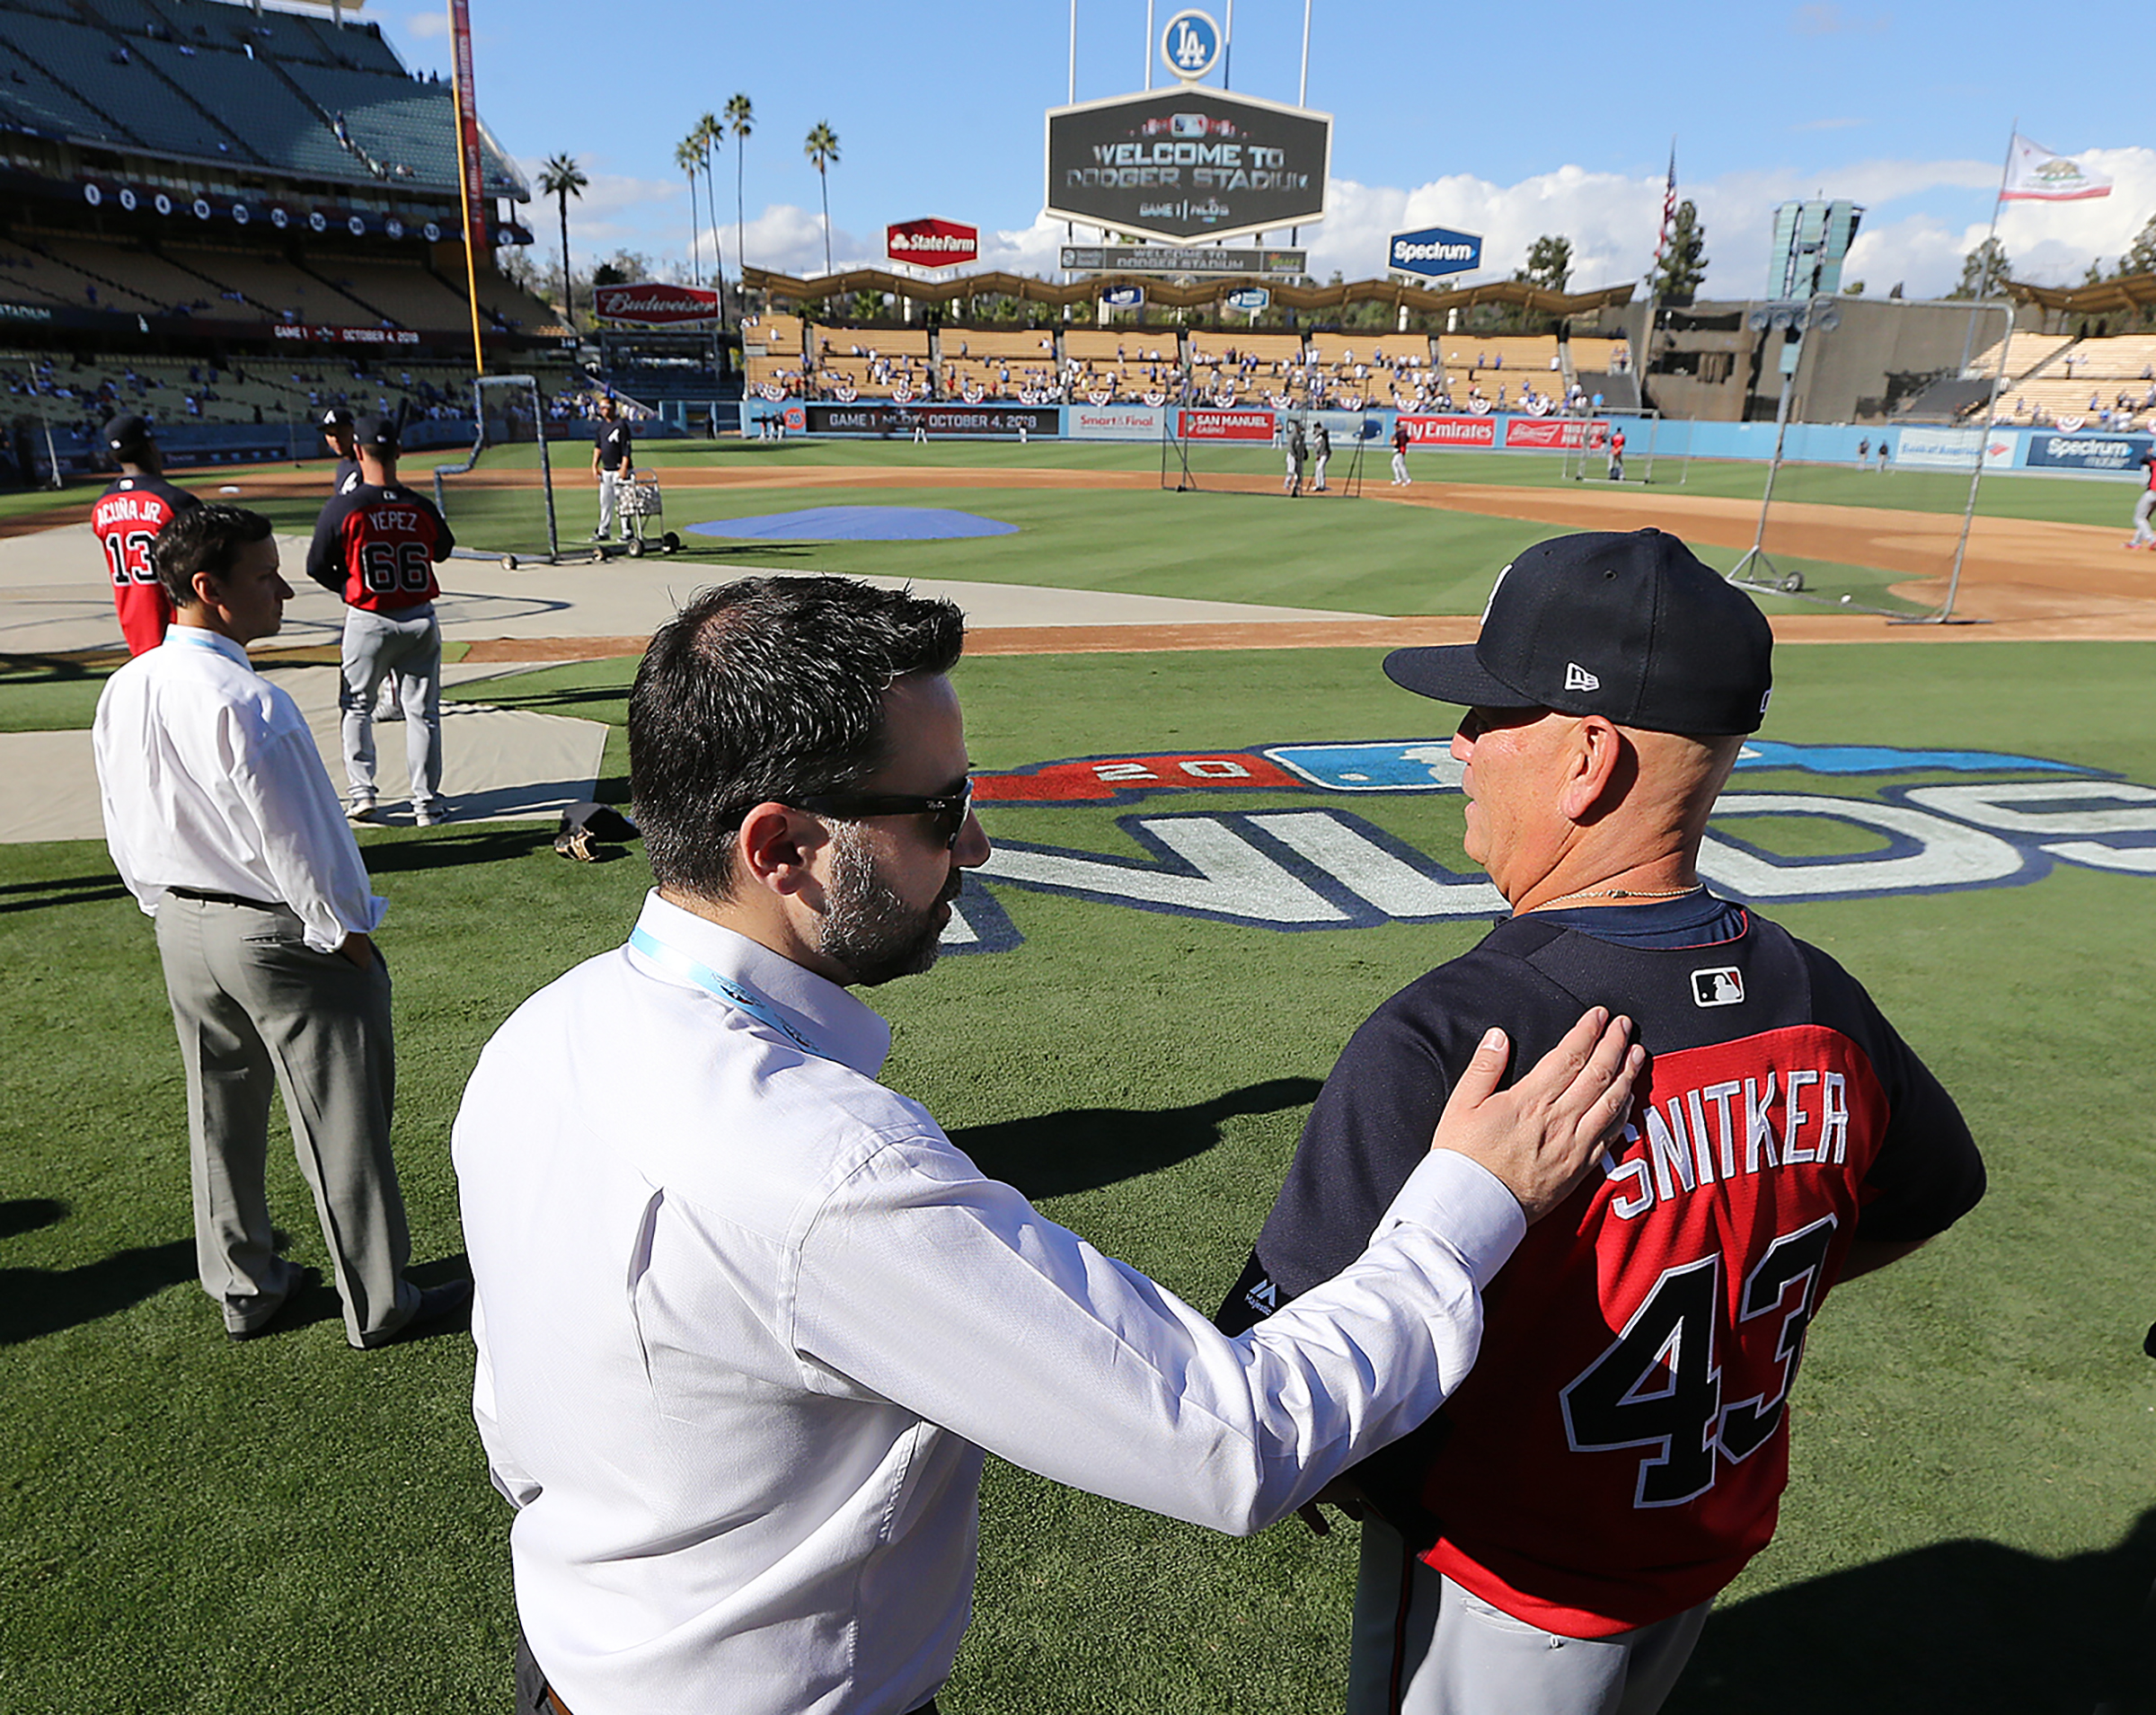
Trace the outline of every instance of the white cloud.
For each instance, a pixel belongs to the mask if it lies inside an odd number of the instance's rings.
[[[446,36],[449,32],[446,17],[440,11],[429,11],[408,15],[404,21],[404,28],[411,36],[421,40],[431,40]]]

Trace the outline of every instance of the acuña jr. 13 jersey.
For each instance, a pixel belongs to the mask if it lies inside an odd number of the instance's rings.
[[[1665,1619],[1710,1597],[1771,1538],[1787,1476],[1788,1399],[1809,1326],[1854,1239],[1919,1241],[1948,1227],[1982,1197],[1984,1168],[1959,1111],[1854,980],[1824,954],[1746,912],[1735,936],[1677,949],[1620,945],[1528,915],[1501,924],[1477,948],[1394,995],[1356,1033],[1315,1104],[1290,1172],[1220,1323],[1235,1332],[1352,1262],[1427,1145],[1453,1083],[1491,1024],[1511,1035],[1514,1073],[1530,1067],[1594,1003],[1631,1015],[1653,1059],[1621,1145],[1570,1200],[1533,1227],[1485,1295],[1485,1331],[1475,1366],[1436,1420],[1359,1468],[1356,1479],[1427,1563],[1506,1613],[1559,1635],[1595,1638]]]
[[[123,475],[114,481],[93,505],[91,525],[104,553],[120,625],[131,656],[161,645],[172,615],[172,607],[150,562],[149,548],[156,535],[180,512],[201,505],[199,498],[155,474]]]
[[[448,526],[433,504],[402,484],[363,485],[331,499],[320,516],[306,562],[307,576],[353,606],[377,612],[393,612],[430,601],[441,593],[432,568],[448,556],[455,544]]]

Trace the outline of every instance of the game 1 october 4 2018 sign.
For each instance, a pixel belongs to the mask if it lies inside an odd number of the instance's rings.
[[[1330,115],[1188,86],[1056,109],[1047,112],[1047,215],[1167,242],[1233,236],[1321,220],[1330,137]]]

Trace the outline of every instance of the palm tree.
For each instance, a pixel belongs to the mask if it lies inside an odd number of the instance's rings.
[[[743,190],[743,142],[752,132],[754,115],[749,98],[744,93],[738,93],[726,102],[724,114],[730,126],[737,150],[737,269],[745,269],[745,221]]]
[[[676,165],[686,173],[691,191],[693,283],[701,285],[699,222],[696,208],[696,173],[702,160],[702,153],[696,139],[692,136],[678,143],[676,154]]]
[[[724,323],[724,278],[712,175],[712,154],[723,142],[725,134],[723,127],[716,115],[708,111],[698,120],[691,135],[702,148],[706,188],[706,201],[711,216],[714,252],[714,284],[720,293],[720,322]]]
[[[826,254],[826,276],[833,271],[831,251],[827,187],[827,165],[839,161],[839,140],[826,121],[819,121],[809,132],[805,141],[805,155],[818,172],[822,185],[824,237]]]
[[[560,210],[564,319],[570,328],[574,328],[568,232],[567,200],[573,196],[579,199],[589,181],[574,158],[565,154],[553,156],[544,163],[536,185],[542,195],[555,195]]]

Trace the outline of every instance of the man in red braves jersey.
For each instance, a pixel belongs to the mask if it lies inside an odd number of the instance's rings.
[[[172,620],[172,607],[149,560],[150,544],[163,526],[180,512],[200,505],[199,498],[163,480],[161,455],[148,424],[138,415],[125,415],[113,419],[103,430],[107,448],[122,471],[93,508],[92,525],[104,554],[120,624],[131,657],[159,646]]]
[[[364,479],[359,487],[333,498],[321,514],[306,564],[307,575],[347,602],[341,655],[342,735],[349,788],[347,813],[355,822],[378,819],[374,729],[376,692],[385,677],[394,674],[405,718],[407,760],[414,818],[420,827],[434,827],[447,818],[440,791],[439,702],[441,640],[433,604],[440,590],[432,568],[449,555],[455,537],[433,504],[398,482],[399,430],[391,419],[359,419],[354,431]]]
[[[1402,1151],[1494,1021],[1530,1056],[1586,1003],[1623,1008],[1653,1056],[1648,1088],[1603,1172],[1530,1236],[1492,1289],[1478,1367],[1434,1422],[1354,1473],[1366,1508],[1348,1707],[1434,1715],[1514,1708],[1550,1715],[1650,1715],[1683,1670],[1715,1596],[1771,1537],[1787,1472],[1787,1401],[1808,1326],[1831,1284],[1898,1259],[1952,1224],[1983,1195],[1983,1165],[1955,1105],[1853,979],[1820,951],[1704,888],[1695,868],[1710,811],[1770,694],[1772,636],[1759,610],[1671,536],[1650,531],[1568,536],[1532,547],[1500,576],[1476,645],[1397,651],[1385,664],[1396,684],[1469,709],[1452,746],[1467,800],[1466,846],[1515,909],[1478,947],[1394,995],[1356,1033],[1315,1106],[1288,1178],[1220,1322],[1237,1330],[1325,1277],[1336,1253],[1359,1246],[1410,1161]]]

